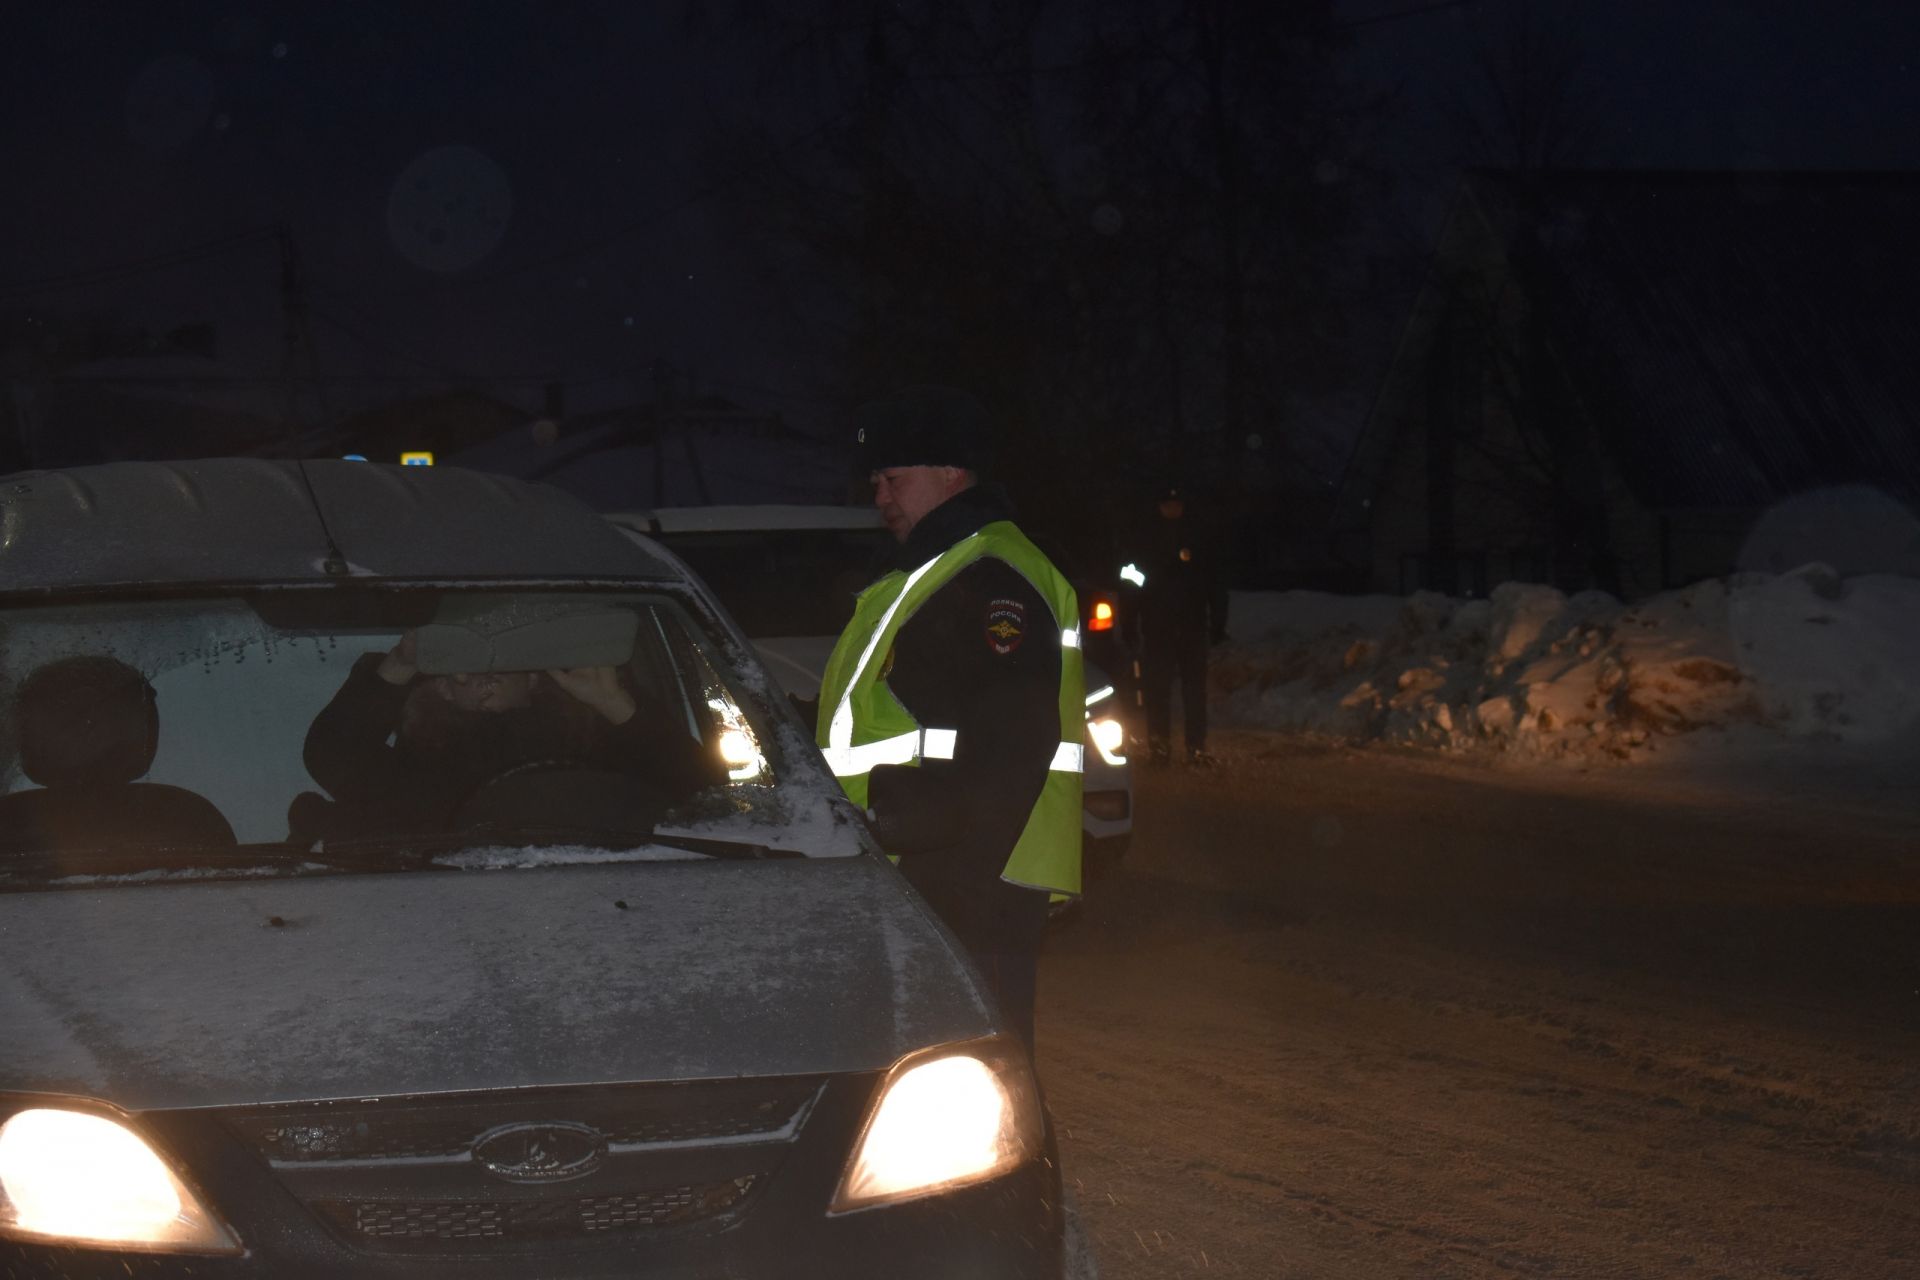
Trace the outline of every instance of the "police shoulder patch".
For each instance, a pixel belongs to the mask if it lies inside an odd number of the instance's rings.
[[[1020,601],[1008,598],[997,598],[989,602],[985,624],[985,637],[989,647],[996,654],[1003,656],[1013,653],[1023,642],[1028,626],[1026,605]]]

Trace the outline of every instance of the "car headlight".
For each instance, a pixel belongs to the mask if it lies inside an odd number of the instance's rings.
[[[1043,1124],[1037,1089],[1024,1051],[1015,1042],[995,1039],[948,1047],[897,1064],[883,1083],[829,1211],[837,1213],[895,1203],[986,1181],[1016,1169],[1039,1153],[1043,1144]]]
[[[719,720],[721,731],[718,738],[719,754],[727,766],[729,779],[735,782],[745,782],[760,778],[766,771],[767,763],[751,727],[738,706],[723,695],[707,698],[707,704]]]
[[[238,1243],[144,1141],[129,1128],[103,1116],[64,1109],[28,1109],[13,1114],[0,1127],[0,1236],[132,1249],[219,1253],[238,1253]]]
[[[1089,736],[1102,758],[1110,765],[1118,766],[1126,763],[1126,757],[1120,753],[1124,742],[1124,727],[1119,719],[1109,716],[1089,721],[1088,727]]]

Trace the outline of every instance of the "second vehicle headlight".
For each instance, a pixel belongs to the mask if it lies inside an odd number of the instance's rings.
[[[920,1055],[895,1067],[884,1082],[830,1209],[836,1213],[893,1203],[984,1181],[1011,1171],[1038,1154],[1043,1143],[1043,1124],[1037,1090],[1023,1051],[1009,1041],[989,1040]]]
[[[1108,763],[1116,766],[1126,764],[1126,759],[1121,753],[1125,735],[1124,727],[1118,718],[1109,716],[1091,720],[1088,726],[1089,734],[1097,750]]]

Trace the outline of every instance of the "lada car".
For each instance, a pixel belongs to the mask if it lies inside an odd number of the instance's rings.
[[[895,543],[873,507],[791,504],[744,504],[677,507],[609,514],[615,525],[668,546],[712,589],[756,646],[766,666],[785,690],[805,700],[815,697],[836,639],[852,613],[853,597],[878,575]],[[1131,661],[1120,648],[1115,593],[1079,584],[1087,705],[1083,828],[1090,865],[1114,861],[1124,852],[1132,832],[1132,785],[1128,756]],[[1117,682],[1108,668],[1122,672]]]
[[[959,948],[879,851],[740,633],[677,562],[552,489],[449,470],[255,459],[119,464],[0,477],[0,1275],[80,1277],[888,1277],[1058,1277],[1062,1271],[1061,1187],[1031,1068]]]

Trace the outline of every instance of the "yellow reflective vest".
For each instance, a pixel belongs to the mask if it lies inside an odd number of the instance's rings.
[[[1000,876],[1011,883],[1060,895],[1077,895],[1081,887],[1081,817],[1084,762],[1084,682],[1076,594],[1044,554],[1012,522],[995,520],[912,571],[893,571],[871,584],[858,597],[854,616],[840,637],[826,667],[820,694],[816,741],[851,800],[866,808],[870,771],[878,765],[916,766],[924,758],[951,759],[958,745],[954,730],[919,724],[891,693],[883,666],[899,632],[925,602],[962,569],[986,556],[1001,559],[1029,581],[1049,606],[1060,640],[1059,739],[1047,778]]]

